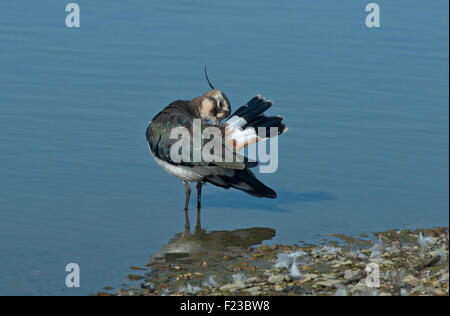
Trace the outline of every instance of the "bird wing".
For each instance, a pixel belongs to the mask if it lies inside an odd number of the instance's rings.
[[[193,118],[179,113],[173,113],[159,117],[151,122],[147,129],[147,139],[150,149],[155,156],[160,159],[174,165],[193,166],[219,166],[224,168],[237,169],[245,169],[246,166],[252,167],[258,164],[250,162],[243,156],[238,153],[232,142],[226,142],[226,129],[224,125],[220,125],[210,124],[200,120],[200,134],[204,136],[209,134],[209,137],[201,137],[201,141],[197,144],[193,141],[194,125]],[[175,159],[171,153],[172,150],[177,150],[181,155],[180,159]],[[183,128],[191,137],[183,140]],[[207,152],[208,158],[203,154]],[[198,155],[199,151],[202,154]]]
[[[258,95],[234,112],[224,124],[211,124],[199,119],[201,123],[199,131],[202,136],[201,141],[197,143],[193,141],[195,118],[191,113],[185,111],[186,106],[183,101],[176,101],[156,116],[147,128],[147,138],[151,151],[156,157],[173,165],[193,166],[219,166],[225,168],[242,170],[246,168],[253,168],[259,164],[255,161],[250,161],[238,152],[243,148],[249,145],[286,132],[288,127],[282,122],[282,116],[265,117],[264,112],[272,106],[272,102]],[[182,137],[181,133],[177,138],[170,134],[178,128],[182,128],[191,136],[182,147],[180,143]],[[182,159],[177,160],[172,159],[171,154],[172,149],[177,149],[181,148]],[[220,132],[219,137],[207,132],[211,129]],[[261,126],[266,128],[265,134],[260,134],[258,130]],[[206,160],[203,154],[206,152],[210,155]],[[202,137],[206,135],[211,134],[210,137]],[[206,151],[202,149],[207,145]]]

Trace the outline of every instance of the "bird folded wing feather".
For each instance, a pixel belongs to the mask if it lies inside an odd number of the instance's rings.
[[[241,149],[249,145],[281,134],[287,131],[287,127],[282,121],[282,116],[275,116],[269,117],[264,115],[264,112],[272,106],[272,102],[264,99],[258,95],[250,100],[249,102],[235,111],[225,123],[213,124],[201,121],[201,135],[205,135],[205,130],[212,127],[217,129],[220,133],[219,137],[210,133],[212,137],[206,138],[202,137],[200,143],[194,148],[193,136],[189,138],[189,143],[184,144],[189,147],[189,152],[179,161],[174,161],[171,157],[171,148],[182,138],[171,138],[171,132],[173,128],[182,127],[186,128],[190,136],[193,135],[193,120],[178,114],[173,114],[163,122],[152,122],[150,131],[151,135],[149,144],[152,151],[157,157],[167,162],[175,165],[198,166],[220,166],[224,168],[244,170],[246,167],[253,168],[259,163],[250,161],[245,157],[239,153]],[[208,145],[206,152],[208,156],[206,160],[204,156],[204,147]],[[200,151],[201,155],[195,155],[194,152]]]

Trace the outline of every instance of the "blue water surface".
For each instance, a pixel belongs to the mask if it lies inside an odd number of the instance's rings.
[[[184,188],[179,180],[164,173],[151,159],[145,140],[145,128],[154,115],[174,99],[188,99],[205,93],[207,87],[202,70],[207,65],[212,82],[227,94],[234,109],[259,93],[275,102],[269,113],[283,115],[290,131],[279,139],[279,168],[275,174],[264,174],[259,177],[278,192],[278,200],[260,200],[238,192],[207,186],[204,193],[203,226],[209,230],[229,230],[252,227],[270,227],[277,231],[272,242],[287,243],[318,240],[331,233],[356,234],[396,228],[449,226],[449,34],[449,1],[377,1],[381,10],[381,28],[366,28],[365,1],[344,0],[300,1],[199,1],[136,0],[132,1],[78,0],[81,10],[81,28],[71,30],[65,26],[67,0],[1,0],[0,5],[0,294],[51,295],[93,294],[107,285],[116,287],[125,282],[131,265],[141,265],[176,233],[184,229]],[[71,262],[79,263],[81,270],[81,288],[71,289],[65,287],[65,266]]]

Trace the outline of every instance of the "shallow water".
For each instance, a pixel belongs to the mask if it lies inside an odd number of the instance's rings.
[[[125,282],[130,266],[143,264],[176,234],[184,230],[184,189],[177,179],[167,175],[157,167],[149,155],[144,135],[147,124],[158,111],[174,99],[190,98],[204,93],[208,89],[201,69],[206,63],[212,82],[227,94],[234,109],[259,93],[275,102],[272,114],[283,114],[290,131],[279,139],[279,167],[277,173],[261,175],[261,179],[278,192],[278,200],[258,200],[237,191],[227,191],[209,186],[205,190],[202,225],[209,230],[232,230],[255,227],[269,227],[277,232],[271,242],[288,243],[320,240],[328,233],[356,234],[393,228],[413,228],[448,224],[449,129],[448,118],[448,1],[378,1],[381,8],[381,29],[368,29],[365,25],[365,3],[354,1],[287,2],[271,1],[229,1],[212,4],[208,1],[136,1],[132,4],[107,1],[78,1],[81,8],[81,29],[65,28],[65,2],[45,0],[29,2],[20,0],[0,2],[0,294],[53,295],[93,294],[106,285],[115,287]],[[65,288],[65,265],[71,262],[79,263],[81,270],[81,289]]]

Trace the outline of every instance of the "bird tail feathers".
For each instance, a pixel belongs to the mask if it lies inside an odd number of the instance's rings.
[[[272,106],[272,102],[263,98],[258,95],[250,100],[247,104],[235,111],[226,122],[227,139],[228,143],[233,144],[236,149],[239,150],[251,144],[285,133],[288,129],[282,121],[284,119],[280,116],[265,116],[264,112]]]

